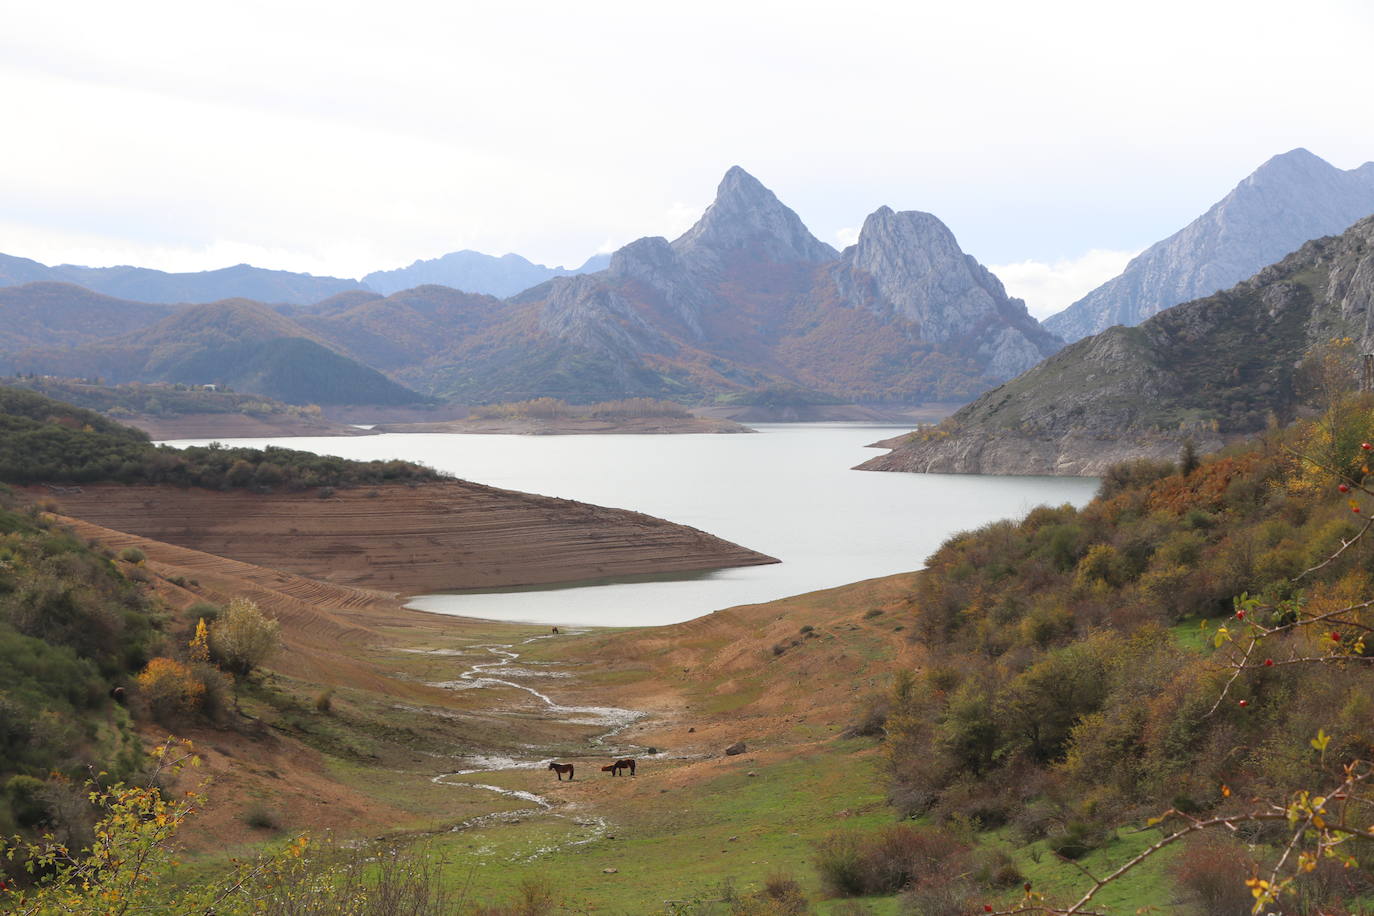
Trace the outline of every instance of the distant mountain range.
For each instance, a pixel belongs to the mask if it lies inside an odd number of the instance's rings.
[[[595,255],[577,269],[548,268],[512,253],[497,257],[465,249],[433,260],[416,261],[407,268],[370,273],[361,281],[258,268],[245,264],[211,271],[175,273],[130,266],[95,268],[72,265],[46,266],[36,261],[0,254],[0,288],[36,282],[71,283],[112,297],[149,303],[207,303],[235,297],[274,304],[309,305],[349,291],[388,294],[424,284],[438,284],[466,291],[506,297],[556,277],[603,269],[609,264],[610,255]]]
[[[1060,346],[979,262],[961,251],[952,233],[932,214],[881,208],[866,220],[857,243],[841,253],[815,238],[790,208],[738,166],[721,181],[715,200],[695,225],[675,241],[645,237],[616,251],[604,270],[552,278],[505,300],[431,283],[386,295],[352,287],[308,306],[273,307],[240,299],[177,307],[108,298],[70,285],[43,283],[0,289],[0,319],[13,316],[0,339],[0,371],[103,377],[111,381],[223,383],[295,403],[395,404],[427,394],[468,404],[552,396],[583,403],[646,395],[693,401],[762,390],[791,392],[805,400],[900,404],[968,398],[1031,367]]]
[[[64,265],[49,267],[32,260],[0,254],[0,288],[35,282],[70,283],[113,297],[149,303],[200,303],[232,298],[243,298],[272,303],[311,303],[346,291],[364,288],[357,281],[258,268],[243,264],[217,270],[189,273],[169,273],[152,269],[126,266],[99,268]]]
[[[549,267],[531,262],[517,254],[509,253],[497,258],[468,249],[445,255],[437,259],[419,260],[404,268],[370,273],[361,280],[367,288],[386,295],[423,285],[441,285],[468,292],[487,294],[504,298],[557,277],[604,270],[610,263],[610,254],[594,255],[578,268]]]
[[[762,387],[799,387],[852,401],[902,403],[968,397],[1031,366],[1060,346],[982,266],[961,251],[948,229],[930,214],[882,209],[867,219],[857,244],[841,253],[814,238],[791,209],[741,167],[729,169],[704,216],[679,239],[643,238],[616,251],[606,271],[556,279],[510,298],[497,310],[473,309],[470,325],[445,348],[416,365],[396,370],[396,377],[423,391],[467,403],[555,395],[584,402],[639,394],[690,399]]]
[[[863,463],[863,469],[925,472],[1094,475],[1118,460],[1143,456],[1175,459],[1185,439],[1192,439],[1201,452],[1220,446],[1226,439],[1263,430],[1271,416],[1286,422],[1312,394],[1301,378],[1304,359],[1336,338],[1352,338],[1354,353],[1374,352],[1374,217],[1368,217],[1339,236],[1316,240],[1229,290],[1170,308],[1134,327],[1117,326],[1071,344],[1030,371],[985,394],[938,426],[889,441],[892,453]],[[1353,384],[1356,367],[1347,367]]]
[[[643,238],[571,270],[539,266],[515,255],[496,258],[468,251],[368,275],[363,283],[245,267],[193,274],[168,274],[144,269],[55,267],[0,255],[0,371],[106,376],[113,381],[223,382],[295,403],[396,404],[425,395],[469,404],[549,396],[585,403],[640,395],[699,402],[768,390],[815,403],[909,404],[970,399],[1034,367],[1064,345],[1055,328],[1073,337],[1116,322],[1135,324],[1199,287],[1211,292],[1309,239],[1374,211],[1374,163],[1343,172],[1301,149],[1271,159],[1199,220],[1137,257],[1123,274],[1041,326],[931,213],[880,208],[865,220],[856,244],[840,252],[815,238],[793,211],[741,167],[728,170],[702,218],[678,239]],[[218,296],[211,307],[169,304]],[[130,291],[107,299],[91,286]]]
[[[356,360],[302,326],[262,304],[243,300],[171,308],[115,299],[66,284],[41,283],[0,290],[0,316],[39,314],[43,320],[10,324],[0,339],[0,374],[37,373],[86,378],[101,378],[112,383],[135,381],[222,385],[296,404],[345,405],[403,405],[425,401],[423,397]]]
[[[1046,328],[1071,342],[1118,324],[1135,325],[1171,306],[1228,288],[1293,251],[1307,241],[1340,232],[1374,212],[1374,161],[1348,171],[1342,171],[1302,148],[1272,157],[1205,213],[1177,233],[1153,245],[1130,262],[1122,273],[1044,322]]]

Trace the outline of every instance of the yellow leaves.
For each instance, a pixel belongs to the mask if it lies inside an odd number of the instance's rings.
[[[1310,741],[1311,746],[1320,753],[1324,754],[1332,736],[1327,735],[1322,729],[1319,729],[1317,736]]]

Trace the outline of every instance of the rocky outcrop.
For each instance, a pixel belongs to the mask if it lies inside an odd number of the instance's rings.
[[[1022,373],[1058,349],[1063,344],[1031,317],[1022,300],[1009,298],[1001,282],[971,256],[962,252],[952,232],[934,215],[917,211],[896,212],[884,206],[866,219],[856,245],[846,250],[835,270],[835,283],[846,305],[875,310],[917,324],[920,339],[937,344],[954,344],[956,349],[975,354],[991,379],[1004,380]]]
[[[750,259],[776,263],[821,263],[836,258],[838,253],[834,248],[816,239],[806,228],[796,213],[780,202],[774,193],[737,165],[727,172],[719,186],[715,200],[696,224],[671,244],[686,264],[699,271],[718,271],[726,259],[745,257]]]
[[[694,341],[705,337],[701,324],[702,314],[711,296],[693,274],[684,260],[663,237],[648,237],[631,243],[613,253],[608,270],[609,278],[637,281],[662,296],[669,309],[683,324]]]
[[[1304,405],[1298,367],[1307,354],[1341,336],[1355,339],[1357,352],[1374,352],[1374,219],[1361,221],[1341,236],[1317,240],[1230,290],[1172,308],[1133,328],[1117,326],[1073,344],[1021,376],[989,392],[938,425],[882,444],[893,452],[862,464],[861,469],[965,473],[1095,475],[1113,462],[1130,457],[1175,457],[1186,439],[1205,451],[1264,428],[1271,416],[1285,422]]]
[[[514,400],[547,394],[577,401],[635,395],[699,398],[742,391],[795,390],[821,394],[820,401],[908,403],[963,400],[1032,366],[1061,346],[983,266],[960,250],[951,232],[931,214],[881,209],[868,218],[857,244],[841,254],[812,236],[795,213],[745,170],[735,166],[722,178],[715,200],[695,225],[678,239],[644,238],[618,249],[605,272],[554,280],[507,300],[504,322],[484,333],[479,329],[453,353],[429,360],[431,369],[399,374],[436,394],[468,402]]]
[[[1342,231],[1374,211],[1374,161],[1349,171],[1340,170],[1302,148],[1271,158],[1196,221],[1134,258],[1123,272],[1045,322],[1046,328],[1070,341],[1099,332],[1115,324],[1135,325],[1167,308],[1231,286],[1300,247],[1306,241]]]

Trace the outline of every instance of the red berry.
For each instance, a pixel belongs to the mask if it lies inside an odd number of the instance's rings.
[[[1363,442],[1360,447],[1364,450],[1369,450],[1374,449],[1374,445],[1368,442]]]
[[[1334,641],[1339,643],[1342,638],[1340,633],[1334,631],[1330,634],[1330,638]]]
[[[985,904],[984,907],[984,911],[987,912],[993,912],[993,907],[990,905]]]
[[[1359,506],[1352,506],[1352,512],[1357,514],[1361,512]]]
[[[1350,488],[1347,484],[1342,483],[1338,487],[1339,492],[1344,493],[1348,492]]]
[[[1243,620],[1245,616],[1245,610],[1238,610],[1235,615],[1237,619]]]
[[[1265,659],[1264,664],[1267,667],[1271,667],[1275,664],[1272,659]]]
[[[1248,701],[1243,699],[1239,701],[1239,705],[1240,707],[1244,707],[1248,706]]]

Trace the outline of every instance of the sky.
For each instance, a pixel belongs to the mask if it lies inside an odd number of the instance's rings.
[[[1369,0],[1160,0],[1146,5],[1060,0],[820,3],[698,0],[689,4],[525,2],[105,2],[9,3],[0,42],[0,252],[50,263],[133,264],[169,270],[210,269],[238,263],[353,278],[464,248],[570,266],[648,234],[674,237],[696,221],[728,167],[739,164],[776,192],[820,238],[839,247],[852,242],[866,215],[882,205],[933,212],[1038,315],[1049,315],[1121,270],[1130,256],[1187,224],[1269,157],[1301,145],[1343,169],[1374,159],[1367,67],[1374,12]]]

